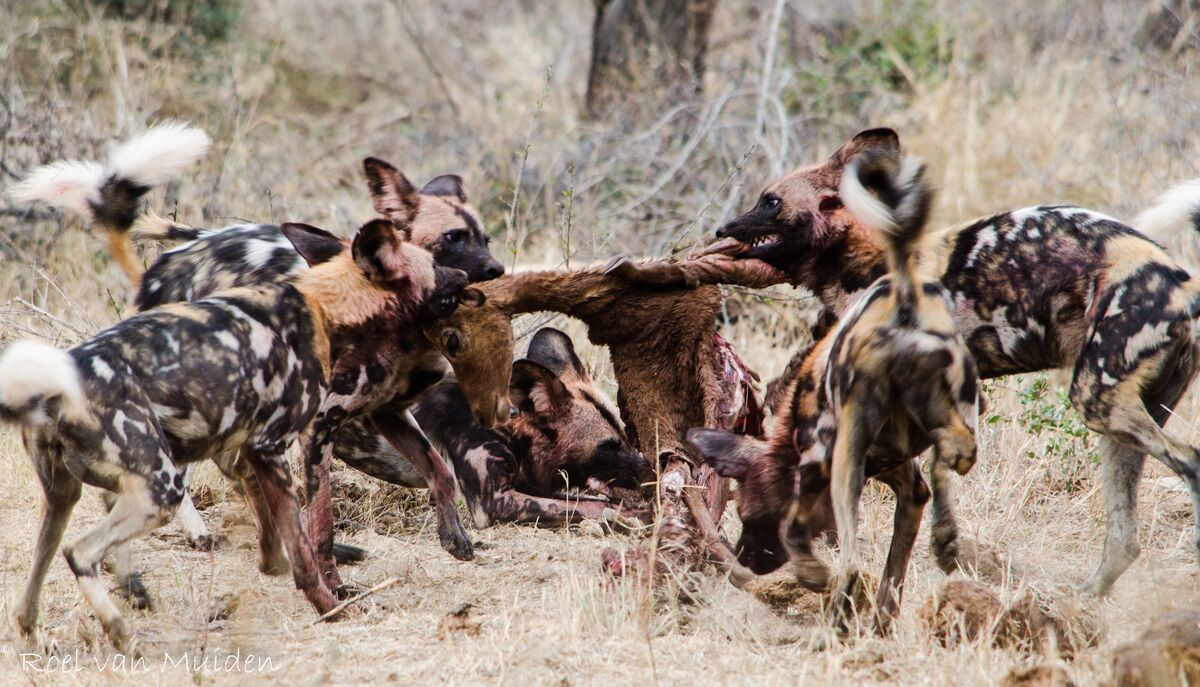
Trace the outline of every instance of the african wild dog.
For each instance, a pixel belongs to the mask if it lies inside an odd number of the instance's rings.
[[[629,508],[608,499],[572,499],[562,495],[569,489],[592,489],[603,493],[636,494],[642,482],[653,481],[653,471],[642,455],[630,446],[616,410],[592,380],[566,333],[547,327],[535,332],[526,357],[512,364],[510,392],[514,416],[508,423],[492,431],[474,422],[467,399],[454,379],[445,379],[413,410],[417,421],[435,443],[441,446],[454,463],[457,479],[477,528],[500,522],[530,523],[545,527],[559,527],[589,519],[619,524],[631,523]]]
[[[320,613],[330,611],[337,602],[321,575],[305,530],[284,453],[288,446],[318,417],[353,362],[370,369],[394,349],[393,334],[418,326],[449,299],[455,300],[467,282],[463,273],[438,285],[431,254],[406,242],[390,220],[375,220],[361,227],[350,249],[285,282],[227,290],[196,302],[172,304],[135,315],[66,352],[36,342],[17,342],[0,354],[0,418],[20,424],[46,499],[34,562],[16,616],[19,629],[27,635],[35,631],[42,580],[84,482],[117,493],[115,505],[104,520],[64,549],[65,557],[113,644],[127,648],[131,630],[98,579],[98,566],[112,549],[167,523],[185,493],[184,465],[236,450],[244,470],[243,484],[259,527],[261,570],[279,575],[291,567],[296,584]]]
[[[1101,564],[1083,587],[1093,594],[1104,594],[1141,551],[1136,538],[1136,490],[1146,453],[1154,456],[1187,482],[1200,513],[1200,451],[1161,429],[1197,371],[1195,318],[1200,309],[1200,282],[1189,277],[1162,249],[1130,227],[1099,213],[1071,206],[1035,206],[932,233],[920,249],[920,264],[927,274],[937,276],[950,293],[955,322],[984,378],[1070,366],[1074,369],[1069,396],[1088,427],[1100,434],[1101,471],[1107,511],[1107,532]],[[899,156],[899,138],[891,129],[872,129],[858,134],[824,163],[793,171],[763,192],[753,209],[725,225],[704,256],[683,267],[695,283],[791,283],[811,289],[827,309],[840,316],[886,268],[883,246],[873,232],[843,207],[837,184],[848,161],[870,149]],[[1200,548],[1200,524],[1197,520],[1196,545]]]
[[[119,215],[119,221],[109,222],[122,240],[186,240],[190,242],[160,256],[145,273],[134,301],[140,311],[167,303],[196,300],[228,287],[257,285],[287,280],[307,267],[307,262],[276,225],[243,225],[221,230],[201,230],[173,223],[152,214],[135,219],[139,197],[147,191],[147,182],[130,182],[129,164],[116,166],[105,185],[106,192],[89,192],[103,200],[81,208],[63,201],[90,193],[78,184],[93,183],[90,177],[60,174],[58,170],[88,167],[87,163],[57,163],[49,168],[54,174],[35,172],[22,199],[43,201],[86,211],[93,218]],[[430,249],[439,266],[461,267],[474,279],[491,279],[503,273],[503,266],[487,252],[488,237],[481,231],[477,214],[468,204],[460,176],[438,176],[419,191],[393,166],[375,158],[366,158],[363,169],[378,213],[395,220],[416,245]],[[471,547],[453,505],[454,481],[448,467],[408,417],[403,417],[390,429],[391,439],[403,445],[409,454],[403,468],[417,467],[437,501],[442,544],[458,558],[471,558]],[[403,397],[394,398],[393,409],[401,411],[445,373],[446,364],[418,331],[405,332],[406,346],[412,348],[413,367],[404,383]],[[124,155],[154,169],[182,157],[177,151],[189,139],[176,133],[176,138],[152,131],[121,146],[138,152]],[[345,243],[318,229],[292,224],[292,239],[304,240],[311,260],[324,260],[347,248]],[[192,543],[203,546],[210,541],[207,529],[186,495],[178,517]],[[134,573],[127,569],[127,554],[116,557],[118,576],[139,606],[149,604],[148,596]],[[507,415],[507,396],[498,394],[487,402],[473,403],[477,415],[488,426]],[[334,421],[356,439],[377,429],[362,427],[363,418]],[[321,536],[314,536],[322,553],[333,545]],[[351,547],[339,547],[339,553],[362,554]],[[380,463],[365,456],[366,471]],[[324,534],[329,528],[317,526],[311,534]],[[232,458],[217,462],[232,470]],[[349,454],[345,459],[353,465],[359,454]],[[55,184],[38,183],[49,175]],[[466,375],[463,382],[470,387],[471,377]]]
[[[946,481],[951,469],[963,475],[974,465],[978,385],[973,363],[954,326],[948,295],[941,285],[916,275],[915,250],[925,225],[932,196],[920,161],[870,150],[849,163],[841,182],[841,195],[848,209],[870,226],[878,227],[886,245],[889,273],[872,284],[832,330],[806,355],[800,375],[793,380],[784,415],[766,442],[702,428],[689,433],[689,439],[722,474],[745,477],[748,465],[767,462],[781,467],[772,477],[793,489],[791,521],[802,536],[809,509],[829,488],[840,542],[839,564],[841,579],[834,609],[835,623],[845,630],[860,581],[856,563],[857,506],[865,478],[877,476],[897,493],[896,516],[891,547],[876,601],[876,623],[885,630],[898,608],[908,562],[928,493],[921,479],[918,455],[932,444],[936,453],[929,466],[935,512],[933,547],[938,558],[952,557],[956,539]],[[793,542],[797,576],[806,585],[823,591],[828,578],[823,565],[813,557],[808,541]],[[746,506],[760,495],[745,481],[738,500]],[[791,522],[775,522],[776,527],[791,528]],[[765,485],[768,491],[779,491],[779,485]]]

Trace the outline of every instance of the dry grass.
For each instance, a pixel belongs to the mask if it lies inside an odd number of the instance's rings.
[[[1196,52],[1167,57],[1132,45],[1137,2],[1018,2],[782,2],[721,3],[704,103],[670,106],[659,120],[641,125],[580,120],[590,29],[589,3],[246,0],[242,19],[228,43],[204,46],[179,27],[107,19],[75,0],[34,3],[8,0],[0,4],[0,190],[35,163],[65,156],[96,156],[107,142],[166,116],[195,120],[213,134],[217,149],[179,185],[154,200],[190,223],[298,219],[346,233],[371,214],[357,166],[367,153],[394,160],[417,182],[444,172],[462,173],[507,263],[577,264],[621,252],[660,254],[699,241],[789,166],[816,161],[860,127],[889,124],[941,174],[938,219],[949,222],[1036,202],[1070,201],[1129,218],[1169,184],[1200,174],[1200,82]],[[366,601],[348,621],[310,628],[313,614],[288,582],[256,573],[252,526],[226,486],[209,470],[199,483],[216,498],[205,517],[230,540],[213,556],[186,550],[171,527],[135,547],[159,608],[134,616],[153,674],[93,670],[91,657],[108,653],[64,564],[54,564],[42,609],[48,641],[86,664],[69,679],[82,684],[223,684],[247,675],[160,669],[162,653],[242,650],[272,657],[271,679],[288,684],[384,682],[535,684],[995,684],[1011,668],[1037,659],[983,646],[936,647],[919,634],[916,610],[944,577],[932,567],[923,531],[896,635],[818,647],[829,638],[811,609],[774,613],[715,577],[704,578],[692,600],[655,604],[633,588],[604,586],[598,553],[613,540],[592,527],[564,533],[503,526],[479,532],[478,560],[459,564],[440,550],[424,499],[341,472],[360,499],[343,513],[345,537],[373,554],[348,577],[365,587],[397,574],[405,582]],[[1007,603],[1030,587],[1061,598],[1090,572],[1100,555],[1102,504],[1090,455],[1061,453],[1021,424],[1020,379],[1007,379],[990,387],[998,419],[980,432],[981,460],[958,491],[965,534],[999,549],[1011,570],[998,592]],[[66,346],[120,317],[131,293],[96,241],[75,223],[46,215],[23,216],[0,207],[0,341],[38,333]],[[1066,668],[1079,685],[1107,680],[1112,647],[1137,634],[1163,608],[1200,605],[1187,499],[1162,469],[1152,464],[1141,492],[1143,554],[1107,601],[1081,600],[1106,630],[1098,647],[1082,650]],[[766,378],[778,372],[806,330],[811,302],[804,293],[781,289],[768,298],[731,293],[729,337]],[[15,433],[0,433],[0,604],[9,611],[25,580],[40,494]],[[891,498],[872,488],[865,498],[863,536],[868,569],[879,570],[891,530]],[[0,683],[57,684],[65,677],[22,670],[15,629],[0,623]],[[463,602],[483,631],[437,640],[439,621]],[[1194,439],[1199,403],[1189,396],[1172,427]],[[100,517],[97,498],[82,500],[68,538]],[[611,387],[605,352],[584,344],[584,358]],[[771,33],[778,44],[770,64],[763,63]],[[518,328],[527,332],[546,318],[528,318]]]

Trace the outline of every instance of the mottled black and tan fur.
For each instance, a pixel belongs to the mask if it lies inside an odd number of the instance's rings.
[[[780,482],[792,484],[790,515],[784,523],[797,575],[806,585],[823,589],[828,577],[823,564],[814,558],[807,538],[808,520],[828,487],[840,542],[840,592],[834,608],[836,622],[845,627],[859,580],[856,564],[857,506],[865,478],[876,477],[888,484],[898,495],[891,548],[876,601],[877,622],[884,628],[897,610],[908,561],[929,491],[921,479],[917,456],[931,445],[936,449],[930,468],[935,510],[933,547],[938,558],[952,557],[956,539],[947,480],[950,470],[964,475],[975,461],[974,431],[978,416],[978,384],[974,364],[953,322],[948,295],[938,282],[919,276],[913,253],[923,231],[932,194],[924,177],[924,164],[914,158],[867,154],[854,161],[842,179],[842,195],[852,212],[879,229],[888,252],[889,273],[875,281],[829,333],[808,352],[787,397],[783,420],[764,443],[706,430],[694,430],[688,437],[723,474],[743,478],[739,499],[748,505],[763,497],[746,478],[767,476],[764,466],[776,465],[769,490],[782,497]]]
[[[1100,434],[1101,472],[1107,512],[1107,529],[1101,563],[1083,587],[1094,594],[1104,594],[1139,554],[1136,531],[1136,494],[1145,455],[1152,455],[1187,482],[1200,515],[1200,451],[1161,429],[1172,409],[1197,373],[1195,317],[1200,310],[1200,285],[1156,244],[1131,227],[1101,213],[1073,206],[1043,204],[928,233],[917,255],[922,271],[940,280],[951,298],[954,320],[984,378],[1059,368],[1071,369],[1070,399],[1088,427]],[[835,316],[843,316],[861,292],[886,271],[885,247],[871,229],[844,208],[838,188],[844,169],[855,156],[872,150],[898,156],[901,143],[891,129],[873,129],[859,133],[823,163],[797,169],[767,187],[752,209],[723,226],[705,256],[679,266],[698,283],[743,283],[754,286],[785,282],[808,287]],[[1190,184],[1166,199],[1148,215],[1162,226],[1189,227],[1200,203],[1200,184]],[[1195,543],[1200,552],[1200,524],[1197,520]]]
[[[19,423],[47,498],[29,582],[15,614],[22,633],[35,631],[42,580],[84,483],[117,493],[115,504],[105,519],[63,550],[82,591],[116,646],[127,647],[131,630],[98,579],[99,565],[111,550],[166,523],[186,493],[184,466],[226,452],[237,452],[244,471],[243,485],[259,525],[262,571],[279,574],[291,568],[296,584],[320,613],[330,611],[337,601],[322,578],[303,526],[284,451],[327,406],[331,386],[337,382],[345,347],[377,344],[386,351],[388,341],[380,339],[379,319],[387,319],[396,330],[417,325],[430,304],[441,304],[430,254],[404,243],[390,220],[377,220],[362,227],[349,250],[287,282],[229,290],[195,302],[171,304],[133,316],[66,352],[33,342],[15,343],[0,356],[0,418]]]

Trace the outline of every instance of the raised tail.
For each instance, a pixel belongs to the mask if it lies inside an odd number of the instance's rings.
[[[928,219],[933,193],[925,174],[925,162],[918,157],[910,155],[900,158],[893,154],[864,152],[852,159],[843,173],[839,193],[846,208],[864,222],[880,231],[886,244],[890,270],[899,303],[915,304],[915,251]]]
[[[0,420],[20,423],[33,426],[44,424],[62,418],[84,419],[89,412],[75,361],[67,352],[39,342],[25,340],[13,343],[0,354]]]
[[[130,228],[128,234],[133,243],[175,241],[192,241],[205,234],[205,230],[199,229],[170,220],[150,210],[139,215]]]
[[[136,286],[143,270],[135,255],[128,231],[135,222],[140,198],[153,187],[170,181],[207,152],[212,140],[202,130],[181,123],[167,122],[156,126],[114,148],[106,165],[87,161],[57,161],[36,169],[9,191],[10,198],[18,202],[40,202],[77,213],[104,230],[107,235],[109,253]]]
[[[1176,185],[1158,197],[1153,205],[1142,211],[1134,221],[1133,227],[1164,247],[1169,255],[1181,263],[1194,273],[1200,270],[1200,179],[1194,179]]]

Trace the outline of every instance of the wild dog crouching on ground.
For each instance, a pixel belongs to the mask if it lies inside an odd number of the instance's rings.
[[[658,461],[663,509],[660,513],[658,569],[698,562],[703,550],[687,517],[692,505],[701,506],[718,519],[726,506],[727,492],[725,480],[691,454],[683,439],[688,427],[704,425],[754,434],[761,433],[762,413],[753,390],[757,377],[716,332],[716,318],[722,298],[718,288],[667,288],[630,282],[619,271],[599,266],[573,271],[534,271],[517,273],[477,286],[487,297],[484,307],[459,312],[434,326],[430,334],[458,369],[463,359],[456,346],[490,352],[490,358],[481,358],[464,367],[491,381],[479,387],[493,395],[509,389],[513,343],[510,321],[515,314],[542,311],[562,312],[586,323],[592,343],[608,346],[618,386],[618,407],[632,445]],[[643,550],[624,553],[609,549],[604,555],[604,567],[615,575],[640,572],[628,569],[653,559]]]
[[[166,523],[185,494],[184,465],[235,450],[249,474],[243,483],[258,524],[262,570],[276,573],[291,569],[296,583],[319,613],[330,611],[337,601],[323,579],[304,529],[284,452],[318,414],[339,371],[339,349],[378,343],[378,317],[387,316],[408,327],[437,289],[431,255],[406,243],[388,219],[364,224],[349,250],[284,283],[228,290],[200,301],[170,305],[133,316],[66,352],[36,342],[17,342],[0,354],[0,418],[19,424],[46,498],[30,577],[15,614],[18,627],[26,636],[35,632],[42,581],[84,483],[118,493],[115,504],[105,519],[63,550],[82,592],[116,647],[127,648],[131,630],[97,577],[100,563],[111,550]]]
[[[897,610],[910,554],[929,493],[920,479],[918,455],[932,444],[936,452],[929,465],[935,512],[932,545],[937,559],[953,558],[957,538],[947,481],[950,470],[964,474],[974,465],[978,386],[974,365],[954,327],[948,296],[939,283],[918,277],[913,252],[924,227],[932,194],[924,177],[924,164],[912,157],[903,159],[872,151],[852,160],[841,182],[841,195],[850,211],[883,233],[891,273],[872,284],[831,332],[812,349],[793,384],[785,416],[765,443],[710,430],[692,430],[688,438],[724,475],[764,477],[762,466],[777,466],[769,477],[793,488],[791,512],[781,527],[801,537],[792,541],[796,575],[807,587],[824,590],[828,575],[803,538],[808,511],[824,489],[830,490],[840,543],[838,592],[833,607],[835,624],[846,629],[861,580],[856,566],[857,506],[865,478],[878,476],[897,493],[896,518],[884,576],[876,597],[876,624],[885,630]],[[743,481],[739,494],[740,505],[752,511],[759,496],[751,482]],[[781,491],[779,484],[766,484],[766,499]],[[778,510],[777,501],[760,510]]]
[[[1200,451],[1161,429],[1197,371],[1196,315],[1200,312],[1200,284],[1153,243],[1130,227],[1097,212],[1070,206],[1035,206],[930,233],[917,252],[924,273],[938,277],[951,296],[954,320],[984,378],[1066,367],[1073,369],[1070,399],[1088,427],[1100,434],[1101,473],[1107,513],[1105,544],[1098,569],[1082,586],[1095,595],[1105,594],[1139,554],[1136,532],[1136,492],[1146,454],[1152,455],[1188,483],[1196,510],[1200,514]],[[694,283],[745,283],[752,286],[788,282],[809,288],[828,310],[843,318],[852,302],[886,270],[885,247],[871,229],[844,208],[838,188],[844,168],[856,155],[873,150],[899,156],[899,139],[891,129],[872,129],[858,134],[823,164],[797,169],[767,188],[752,209],[725,225],[703,257],[676,266]],[[1200,185],[1162,205],[1166,214],[1179,215],[1200,205]],[[1163,226],[1189,227],[1186,216],[1174,221],[1158,217]],[[656,279],[663,266],[648,266],[648,278]],[[1200,550],[1200,519],[1193,533]]]
[[[548,327],[535,332],[526,357],[513,363],[509,392],[514,415],[509,422],[493,431],[474,422],[466,396],[453,378],[444,380],[414,409],[414,416],[427,434],[452,459],[460,487],[477,528],[505,521],[558,528],[587,519],[634,527],[641,503],[626,504],[609,498],[585,499],[560,496],[571,489],[589,489],[607,493],[637,495],[643,482],[653,481],[653,470],[642,455],[630,445],[616,410],[590,378],[568,335]],[[340,442],[334,452],[341,456]]]

